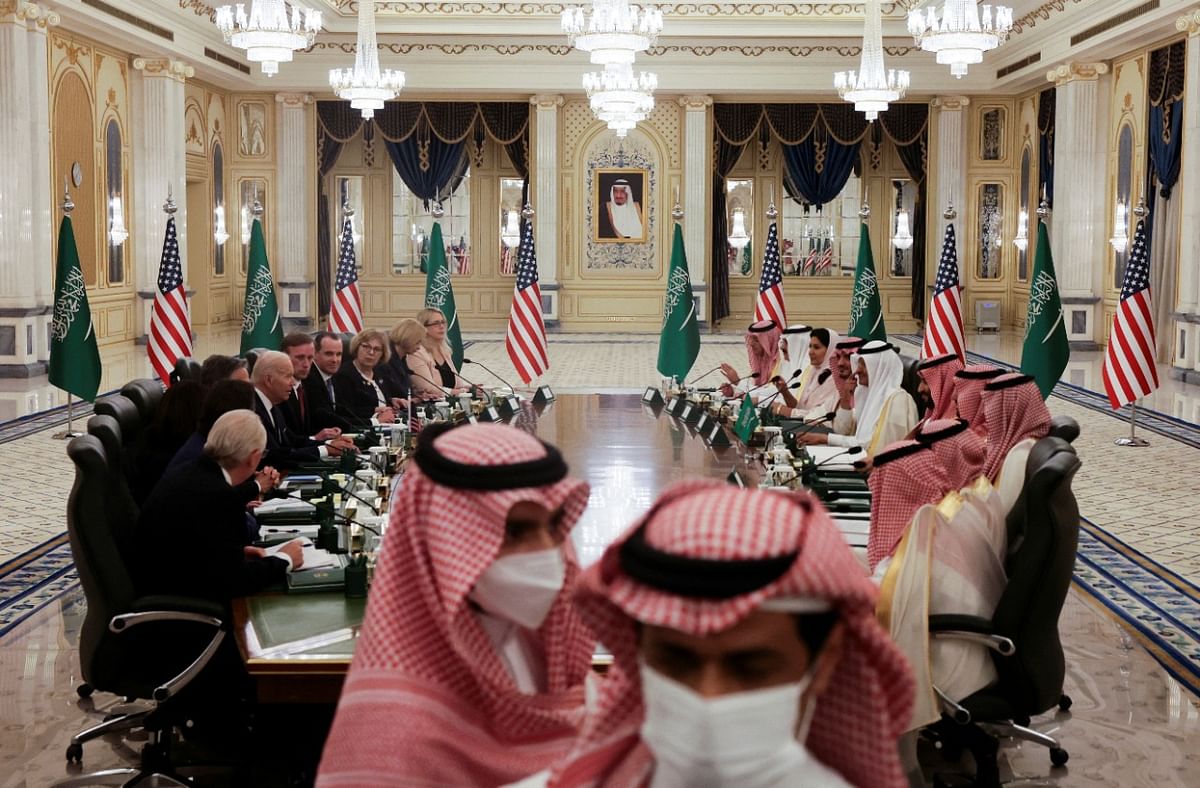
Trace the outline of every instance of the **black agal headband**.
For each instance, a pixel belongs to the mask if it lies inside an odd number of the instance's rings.
[[[505,465],[477,465],[457,462],[439,453],[434,445],[436,439],[455,427],[440,424],[425,427],[421,432],[413,458],[424,474],[437,484],[455,489],[491,491],[545,486],[560,481],[567,476],[568,468],[560,452],[549,444],[539,441],[547,453],[544,457]]]

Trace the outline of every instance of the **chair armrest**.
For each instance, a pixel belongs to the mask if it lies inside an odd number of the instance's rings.
[[[153,690],[153,699],[159,703],[166,701],[193,680],[213,658],[226,635],[223,619],[210,614],[214,611],[221,613],[220,608],[203,600],[195,600],[179,597],[160,596],[142,598],[136,601],[134,606],[142,609],[129,613],[116,615],[110,620],[109,629],[115,633],[122,633],[128,628],[149,623],[170,622],[196,623],[213,627],[215,631],[213,636],[193,662],[180,673]],[[154,607],[153,602],[163,602],[166,609]],[[182,610],[177,607],[192,608]]]
[[[977,616],[950,614],[929,616],[929,628],[930,636],[935,639],[950,639],[967,641],[979,644],[996,651],[1003,656],[1010,656],[1015,653],[1015,646],[1009,638],[994,633],[991,621]]]
[[[211,601],[197,598],[169,595],[152,595],[138,598],[130,605],[131,612],[166,611],[172,611],[193,613],[214,618],[223,619],[226,614],[223,606]]]

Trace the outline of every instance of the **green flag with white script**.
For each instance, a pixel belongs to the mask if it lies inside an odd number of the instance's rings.
[[[747,392],[741,404],[738,417],[735,423],[734,431],[743,442],[748,443],[759,425],[758,412],[751,397]]]
[[[256,217],[252,224],[242,324],[240,352],[244,353],[255,348],[280,349],[283,334],[276,294],[267,256],[261,221]]]
[[[1069,361],[1070,349],[1046,226],[1039,220],[1037,248],[1031,280],[1026,329],[1022,352],[1021,371],[1034,377],[1044,398],[1048,398]]]
[[[662,375],[674,377],[682,381],[693,366],[700,350],[700,334],[685,252],[681,226],[676,222],[664,309],[664,319],[661,331],[657,368]]]
[[[859,249],[850,309],[850,322],[847,335],[868,341],[873,340],[886,341],[887,335],[882,312],[878,282],[875,270],[868,227],[865,222],[861,224]]]
[[[429,239],[429,258],[427,274],[425,298],[425,307],[439,309],[443,314],[447,323],[447,339],[451,345],[453,362],[456,368],[461,366],[464,352],[460,329],[452,287],[450,267],[447,262],[440,223],[435,221]]]
[[[94,400],[99,387],[102,369],[97,340],[93,327],[87,295],[70,217],[64,216],[60,225],[49,357],[49,383],[86,401]]]

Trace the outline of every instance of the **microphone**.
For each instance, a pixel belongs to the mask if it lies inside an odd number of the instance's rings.
[[[826,369],[818,376],[817,381],[818,385],[825,383],[829,378],[832,374],[832,370]]]
[[[784,392],[784,390],[778,390],[760,403],[758,403],[758,407],[765,407],[774,399]],[[794,390],[799,389],[801,385],[798,381],[789,385],[786,389]]]
[[[694,384],[701,379],[721,369],[721,365],[719,365],[694,378],[690,381],[685,384],[689,386]]]
[[[331,487],[367,505],[376,515],[380,514],[379,509],[374,504],[358,495],[348,487],[344,487],[340,484],[328,474],[323,477],[325,482]]]
[[[471,364],[479,366],[510,389],[515,395],[516,391],[516,388],[502,377],[483,364],[479,362],[466,358],[463,358],[463,364]]]
[[[410,370],[410,374],[432,385],[448,397],[451,395],[451,390],[446,388],[415,371]]]
[[[826,414],[814,421],[800,424],[785,431],[782,435],[803,434],[816,427],[827,422],[831,421],[835,418],[836,414],[832,412]]]
[[[837,453],[814,465],[814,469],[819,468],[842,456],[851,455],[855,455],[863,453],[863,448],[859,446],[855,446],[846,449],[841,452]]]
[[[339,402],[333,403],[335,413],[339,413],[344,416],[351,425],[357,428],[368,429],[374,428],[369,419],[365,419],[352,411]]]

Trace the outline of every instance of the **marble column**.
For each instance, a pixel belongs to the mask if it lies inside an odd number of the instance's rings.
[[[539,94],[529,98],[534,110],[533,149],[529,168],[532,175],[535,243],[537,247],[538,271],[544,317],[547,327],[556,327],[559,319],[559,285],[557,279],[558,245],[559,169],[559,110],[565,101],[561,95]]]
[[[282,93],[275,96],[277,107],[277,173],[278,195],[271,218],[276,234],[276,259],[271,261],[278,284],[282,319],[285,330],[310,329],[314,324],[316,287],[315,264],[310,264],[309,244],[315,213],[309,211],[309,194],[316,182],[312,156],[315,146],[310,127],[313,99],[310,94]]]
[[[50,189],[51,148],[49,130],[49,93],[46,42],[46,28],[60,23],[59,14],[24,0],[0,0],[0,108],[0,191],[0,377],[31,377],[45,373],[48,356],[48,329],[53,301],[52,282],[54,261],[51,246],[55,196]]]
[[[712,149],[709,118],[713,100],[707,95],[688,95],[680,98],[679,103],[684,109],[684,158],[683,191],[680,202],[684,214],[682,225],[690,278],[701,325],[706,325],[709,312],[707,280],[708,214],[712,177],[711,154]]]
[[[936,96],[931,103],[936,131],[936,159],[931,169],[932,187],[929,193],[930,204],[926,209],[927,233],[927,282],[932,283],[935,277],[947,221],[944,216],[947,206],[953,204],[959,215],[956,226],[956,236],[959,240],[960,260],[963,252],[961,239],[965,234],[961,220],[965,213],[967,158],[968,142],[966,138],[968,125],[965,111],[971,100],[964,96]],[[960,264],[960,282],[964,276],[965,267]]]
[[[1200,9],[1177,19],[1176,29],[1188,33],[1185,83],[1183,147],[1180,181],[1183,187],[1176,190],[1182,201],[1182,215],[1176,291],[1177,295],[1170,326],[1158,328],[1158,343],[1169,343],[1172,347],[1172,376],[1194,382],[1200,382]]]
[[[1103,317],[1102,296],[1107,244],[1107,139],[1110,85],[1109,66],[1102,62],[1091,63],[1071,62],[1059,66],[1047,73],[1047,80],[1056,84],[1055,175],[1054,213],[1049,224],[1053,257],[1069,340],[1073,349],[1096,350],[1104,329],[1098,324]]]
[[[173,58],[136,57],[133,61],[134,171],[137,187],[134,191],[133,207],[134,267],[136,274],[138,320],[143,330],[136,340],[141,345],[147,340],[167,219],[163,207],[169,193],[178,208],[175,222],[184,281],[188,282],[185,141],[185,80],[194,76],[194,67]]]

